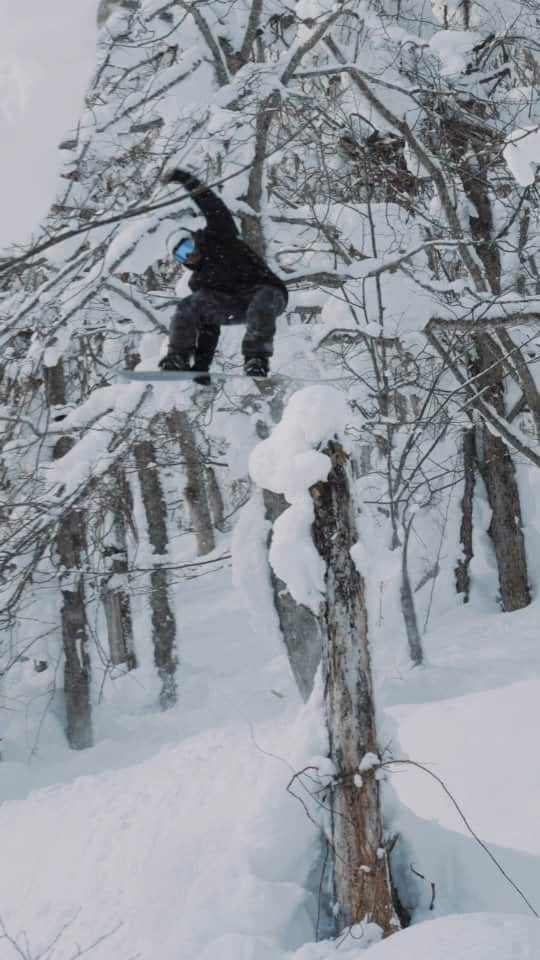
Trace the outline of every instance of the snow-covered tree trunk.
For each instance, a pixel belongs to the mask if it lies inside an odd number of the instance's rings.
[[[493,543],[498,569],[501,603],[505,611],[517,610],[530,604],[526,553],[522,525],[520,498],[515,471],[510,452],[502,439],[492,433],[488,426],[484,424],[476,434],[478,463],[486,488],[492,516],[488,532]],[[483,397],[489,401],[499,414],[504,415],[504,391],[499,351],[490,337],[480,335],[477,339],[481,373],[480,385],[484,390]]]
[[[179,443],[182,458],[186,476],[186,484],[183,492],[189,507],[193,526],[197,542],[197,555],[204,555],[210,553],[215,547],[215,541],[212,517],[210,509],[206,481],[204,461],[197,446],[195,432],[187,414],[183,411],[175,410],[168,416],[168,425],[170,433]]]
[[[475,253],[482,268],[475,281],[479,292],[488,289],[495,297],[501,295],[502,277],[502,251],[493,239],[496,232],[495,197],[490,177],[493,173],[491,154],[495,153],[498,141],[485,119],[485,107],[474,100],[465,119],[457,111],[442,125],[449,139],[450,155],[456,163],[465,195],[471,206],[469,221],[471,236],[475,244]],[[512,611],[530,604],[525,546],[522,530],[520,496],[511,455],[503,439],[484,425],[476,434],[476,456],[486,487],[492,514],[489,532],[493,545],[498,569],[501,601],[504,610]],[[503,348],[491,332],[480,332],[474,337],[478,366],[478,386],[481,390],[483,400],[491,405],[499,416],[505,417],[505,353],[520,355],[520,351],[512,341],[507,331],[503,331]],[[525,380],[524,393],[534,394],[532,410],[536,409],[538,395],[525,364],[527,372],[518,379]],[[470,24],[467,15],[463,23],[467,29]]]
[[[176,623],[169,596],[168,570],[157,560],[150,577],[150,599],[154,660],[162,685],[160,700],[161,706],[165,709],[176,703],[176,690],[175,675],[177,662],[175,653],[176,631]],[[168,550],[167,515],[166,503],[159,475],[155,445],[152,441],[146,440],[134,445],[134,456],[138,474],[142,498],[146,515],[149,542],[157,558],[165,556]]]
[[[91,676],[84,588],[83,567],[85,552],[86,510],[74,507],[67,510],[61,518],[57,534],[56,545],[60,570],[60,584],[62,599],[61,619],[64,656],[64,693],[66,716],[66,734],[69,745],[72,749],[83,749],[93,746],[93,739],[90,694]]]
[[[128,578],[128,559],[126,529],[126,512],[131,510],[131,493],[124,471],[120,468],[116,468],[113,473],[114,495],[112,510],[108,517],[106,540],[103,546],[103,557],[108,570],[102,582],[102,600],[105,611],[111,661],[113,665],[125,664],[128,669],[134,669],[137,664],[134,648],[133,628],[130,592]]]
[[[286,584],[276,574],[273,568],[269,563],[269,575],[273,596],[274,606],[277,613],[282,637],[293,676],[301,696],[305,702],[312,693],[315,677],[321,661],[321,630],[318,618],[307,606],[296,602]],[[284,410],[284,397],[283,386],[273,387],[268,383],[259,383],[258,387],[267,404],[265,418],[258,419],[256,427],[258,436],[264,440],[271,434],[271,427],[266,418],[275,426],[281,421]],[[287,508],[288,504],[284,495],[264,488],[262,492],[265,517],[270,526],[268,538],[268,550],[271,547],[274,523]]]
[[[455,569],[456,589],[458,593],[463,594],[463,602],[468,603],[470,590],[470,574],[469,569],[473,554],[473,512],[475,481],[475,432],[474,427],[463,431],[463,461],[464,483],[463,494],[461,502],[461,516],[460,539],[462,550],[462,556],[458,559]]]
[[[64,655],[64,693],[66,736],[71,749],[84,749],[93,746],[93,736],[90,693],[91,669],[88,648],[89,639],[86,614],[83,569],[86,551],[87,509],[73,505],[65,511],[60,519],[56,535],[56,552],[58,560],[60,589],[62,598],[61,617],[61,630]],[[45,396],[52,418],[62,419],[65,402],[65,376],[64,365],[61,360],[53,366],[44,368]],[[52,451],[53,460],[59,459],[71,449],[75,442],[70,436],[61,436],[56,442]]]
[[[330,744],[330,755],[336,771],[332,797],[332,820],[333,882],[337,925],[340,930],[355,923],[370,921],[378,924],[386,937],[400,926],[395,912],[380,808],[379,785],[373,766],[377,762],[378,748],[368,640],[368,623],[363,580],[351,557],[351,549],[357,540],[355,509],[351,494],[347,456],[339,442],[332,441],[324,451],[331,460],[332,466],[327,480],[312,487],[315,515],[313,532],[315,544],[326,565],[326,598],[320,610],[323,635],[323,683]]]
[[[408,553],[412,520],[410,520],[405,527],[404,541],[402,547],[401,578],[400,596],[402,613],[407,635],[409,653],[412,663],[416,666],[422,665],[424,658],[423,648],[414,601],[414,596],[408,569]]]
[[[204,475],[206,489],[209,508],[213,524],[215,528],[221,531],[225,530],[225,511],[223,498],[214,468],[209,466],[205,468]]]
[[[66,387],[64,365],[63,361],[59,360],[54,366],[43,366],[44,381],[47,403],[54,419],[55,416],[54,408],[63,406],[66,401]],[[63,413],[57,413],[56,417],[62,417]]]
[[[316,673],[321,660],[321,628],[317,618],[308,607],[297,603],[284,583],[270,567],[270,574],[275,608],[277,612],[282,635],[293,675],[302,698],[306,701],[312,692]],[[263,490],[263,499],[265,510],[265,517],[272,525],[287,507],[287,502],[282,494],[278,494],[268,490]]]
[[[168,709],[176,703],[177,697],[177,690],[175,677],[177,662],[175,650],[176,644],[176,623],[169,597],[169,585],[168,572],[164,567],[156,566],[152,571],[150,581],[153,643],[154,649],[154,659],[162,685],[160,696],[160,704],[163,709]]]

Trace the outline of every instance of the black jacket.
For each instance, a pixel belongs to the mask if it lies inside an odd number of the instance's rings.
[[[193,236],[202,258],[199,264],[193,270],[188,284],[193,291],[208,288],[228,293],[242,294],[259,285],[268,285],[280,288],[287,299],[287,291],[283,282],[266,264],[240,237],[232,215],[222,200],[207,187],[195,195],[193,199],[205,217],[207,225],[205,229],[194,232]],[[180,182],[190,194],[202,186],[200,179],[186,171],[176,170],[169,176],[169,182]]]

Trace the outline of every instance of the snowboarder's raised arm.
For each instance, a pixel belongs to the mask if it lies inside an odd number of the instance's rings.
[[[194,201],[205,216],[208,227],[211,231],[224,236],[237,235],[238,231],[232,215],[223,201],[209,188],[204,188],[200,180],[190,172],[179,169],[176,169],[165,177],[165,183],[181,183],[190,194],[200,190],[193,197]]]

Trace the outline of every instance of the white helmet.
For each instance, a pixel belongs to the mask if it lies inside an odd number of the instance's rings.
[[[168,235],[166,242],[166,248],[170,257],[173,257],[175,251],[182,240],[186,238],[191,238],[191,235],[199,230],[204,229],[205,225],[205,218],[201,215],[197,216],[189,213],[178,222],[178,226]]]
[[[166,246],[167,252],[170,258],[174,257],[174,252],[177,248],[182,240],[189,236],[187,231],[182,232],[179,228],[173,232],[167,237]]]

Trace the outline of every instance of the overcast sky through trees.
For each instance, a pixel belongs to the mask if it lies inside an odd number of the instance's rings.
[[[50,0],[46,3],[31,1],[18,5],[9,0],[0,0],[0,141],[2,145],[0,188],[0,247],[12,242],[23,242],[44,215],[53,197],[64,156],[55,148],[70,127],[77,123],[86,86],[95,61],[96,23],[96,0]]]

